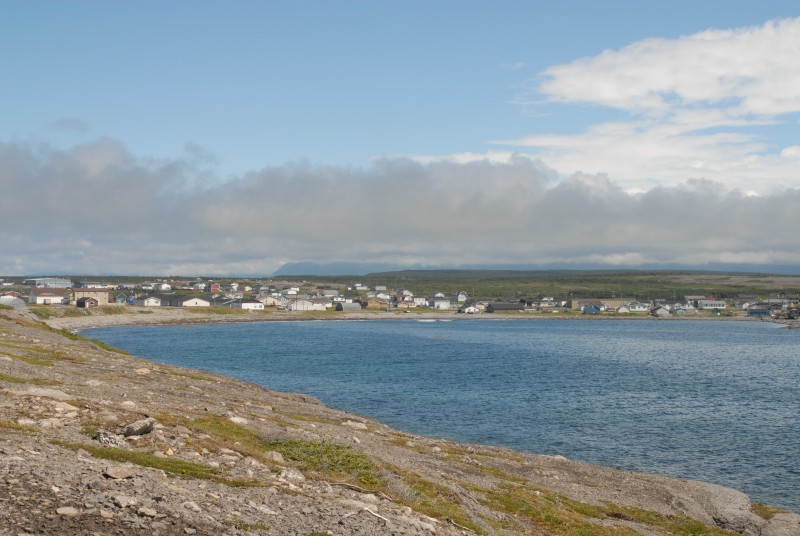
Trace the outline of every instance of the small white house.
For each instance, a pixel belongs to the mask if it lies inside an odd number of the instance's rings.
[[[725,309],[727,306],[726,302],[721,300],[699,300],[697,306],[698,309],[704,310],[721,309]]]
[[[63,289],[42,287],[36,287],[31,289],[28,301],[29,304],[42,304],[44,305],[61,304],[65,303],[65,293]]]
[[[142,300],[141,304],[144,306],[149,307],[156,307],[161,306],[161,302],[160,298],[156,297],[147,297]]]
[[[242,309],[249,310],[264,310],[264,303],[257,300],[242,300],[240,303]]]
[[[310,300],[304,299],[292,299],[287,302],[286,309],[290,311],[325,311],[326,309],[325,304],[315,303]]]
[[[210,302],[201,298],[193,297],[189,297],[181,301],[181,306],[186,307],[210,307]]]
[[[435,296],[429,300],[428,304],[431,308],[443,310],[444,309],[451,309],[451,300],[448,298],[439,296]]]

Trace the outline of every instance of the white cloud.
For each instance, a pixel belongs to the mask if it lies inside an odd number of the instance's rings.
[[[794,154],[791,146],[778,155],[763,136],[787,114],[800,112],[800,40],[800,18],[768,22],[762,26],[732,30],[710,30],[676,39],[647,39],[618,50],[608,50],[596,56],[545,69],[535,88],[539,99],[530,105],[542,108],[547,102],[610,107],[629,114],[629,119],[593,125],[578,134],[538,134],[512,140],[499,140],[490,143],[536,149],[535,155],[567,175],[579,171],[607,173],[631,191],[646,189],[658,184],[676,185],[690,178],[706,178],[743,190],[764,192],[800,184],[796,166],[785,158]]]

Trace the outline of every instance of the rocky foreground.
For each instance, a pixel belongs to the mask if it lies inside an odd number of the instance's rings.
[[[223,376],[144,361],[48,326],[24,311],[0,309],[0,534],[147,534],[392,535],[643,534],[732,534],[800,536],[800,516],[751,502],[745,494],[715,485],[619,471],[575,462],[559,457],[530,455],[500,448],[461,444],[405,434],[374,421],[326,407],[308,396],[273,392]]]

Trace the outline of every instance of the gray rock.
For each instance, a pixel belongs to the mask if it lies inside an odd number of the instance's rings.
[[[146,419],[138,420],[125,426],[123,433],[125,437],[139,436],[147,434],[153,431],[156,421],[150,417]]]
[[[112,498],[114,505],[120,508],[126,508],[133,505],[137,504],[137,500],[132,497],[124,495],[117,495]]]
[[[196,513],[200,513],[202,511],[200,507],[198,506],[196,502],[192,501],[187,501],[181,504],[186,509],[192,511]]]
[[[100,430],[94,435],[93,439],[101,443],[102,445],[110,447],[116,447],[120,448],[126,446],[124,439],[120,436],[104,430]]]
[[[141,507],[137,512],[138,516],[146,517],[155,518],[158,514],[156,510],[152,508],[145,507]]]
[[[136,467],[130,464],[122,464],[120,465],[110,465],[105,469],[103,474],[108,478],[118,480],[125,479],[133,477],[136,473]]]
[[[67,517],[75,517],[79,515],[79,510],[73,507],[60,507],[56,510],[57,514]]]
[[[296,469],[292,468],[286,468],[279,473],[279,478],[284,480],[290,482],[296,483],[305,481],[305,476],[301,472]]]

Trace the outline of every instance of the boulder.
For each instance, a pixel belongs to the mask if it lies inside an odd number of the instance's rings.
[[[138,420],[125,426],[123,433],[125,437],[139,436],[147,434],[153,431],[156,421],[150,417],[146,419]]]

